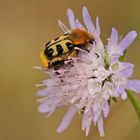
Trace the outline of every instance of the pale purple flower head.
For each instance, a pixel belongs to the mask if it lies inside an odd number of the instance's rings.
[[[60,20],[59,23],[60,26],[64,32],[68,32],[73,29],[78,28],[85,30],[90,33],[95,37],[95,42],[89,46],[89,52],[80,49],[77,57],[68,59],[65,63],[59,70],[50,69],[43,71],[49,75],[49,79],[45,80],[41,85],[46,86],[46,88],[38,91],[36,95],[43,97],[43,98],[39,100],[40,104],[39,107],[39,111],[43,113],[47,113],[49,116],[53,114],[58,107],[65,106],[70,106],[60,125],[57,130],[57,132],[61,132],[65,130],[69,125],[77,112],[82,116],[82,130],[85,130],[87,136],[88,134],[92,123],[98,126],[100,136],[104,136],[103,117],[107,118],[109,111],[109,102],[112,98],[116,98],[120,96],[124,101],[127,97],[126,89],[129,89],[136,92],[136,93],[140,93],[140,80],[130,80],[131,75],[132,77],[134,65],[129,63],[123,62],[120,61],[120,57],[123,55],[125,50],[129,47],[136,37],[137,35],[136,31],[130,31],[120,42],[118,35],[118,31],[113,28],[110,36],[108,40],[108,44],[104,46],[100,38],[100,34],[99,17],[96,18],[96,24],[93,23],[86,7],[83,7],[83,18],[85,26],[81,24],[79,20],[75,18],[73,11],[70,9],[67,10],[67,13],[70,26],[69,30]]]

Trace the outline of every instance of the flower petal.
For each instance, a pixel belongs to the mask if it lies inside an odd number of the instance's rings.
[[[49,117],[55,112],[56,108],[52,108],[48,114],[47,115],[47,119]]]
[[[58,133],[62,132],[68,127],[72,120],[77,111],[77,108],[74,106],[70,106],[70,107],[66,114],[62,120],[62,121],[58,128],[57,127],[57,132],[60,132]]]
[[[96,30],[91,18],[86,7],[83,7],[83,16],[84,22],[89,32],[91,32],[93,34],[97,33],[96,32]]]
[[[122,51],[122,52],[127,49],[127,46],[128,48],[130,44],[131,46],[131,44],[135,39],[137,35],[136,31],[132,31],[128,33],[122,40],[119,44],[119,46]]]
[[[51,86],[55,85],[54,84],[54,80],[52,79],[46,79],[48,80],[44,80],[43,83],[50,87]]]
[[[86,136],[88,136],[90,129],[92,121],[92,119],[91,119],[86,123],[88,123],[86,127],[86,131],[85,129],[86,133]]]
[[[38,96],[47,96],[53,94],[55,92],[50,88],[44,88],[46,89],[38,90],[36,94]]]
[[[119,70],[119,75],[122,77],[128,78],[132,76],[133,72],[134,66],[133,64],[124,62],[120,62],[121,67],[122,67],[120,71]]]
[[[100,34],[100,28],[99,21],[99,17],[96,17],[96,32],[99,37]]]
[[[123,89],[125,88],[119,87],[118,88],[116,91],[116,95],[119,95],[114,97],[118,97],[120,94],[123,100],[127,99],[127,94],[125,90]]]
[[[104,136],[104,128],[103,123],[102,116],[100,115],[97,121],[98,128],[100,136]]]
[[[103,107],[103,113],[105,118],[107,118],[107,117],[109,113],[109,105],[107,101],[106,101]]]
[[[118,31],[114,28],[112,28],[111,36],[110,37],[108,43],[109,48],[111,46],[116,47],[118,44]]]
[[[84,27],[78,19],[76,19],[76,23],[77,27],[81,29],[86,31],[85,27]]]
[[[127,80],[126,84],[126,88],[131,90],[137,93],[140,93],[140,80]]]
[[[121,96],[123,100],[127,99],[127,93],[124,91],[126,90],[124,90],[121,95]]]
[[[43,113],[47,113],[52,111],[52,109],[53,111],[55,107],[56,109],[55,103],[55,99],[50,100],[52,99],[48,100],[40,104],[38,109],[39,111],[39,112]]]
[[[70,28],[73,29],[77,27],[76,24],[75,20],[75,16],[72,10],[69,8],[67,11],[68,21],[69,19]]]
[[[84,131],[85,129],[86,135],[87,136],[88,136],[90,129],[92,121],[91,117],[90,119],[89,117],[86,112],[85,114],[84,112],[82,119],[82,130]]]

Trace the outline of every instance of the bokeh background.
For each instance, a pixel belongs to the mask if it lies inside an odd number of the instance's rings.
[[[57,19],[61,19],[67,26],[68,24],[66,13],[66,9],[70,7],[73,9],[77,17],[82,21],[81,14],[82,6],[87,6],[94,21],[96,16],[100,16],[100,21],[102,32],[102,37],[105,43],[110,34],[112,27],[116,27],[120,32],[120,35],[125,35],[129,30],[135,29],[140,34],[140,0],[0,0],[0,140],[54,140],[58,139],[65,140],[112,140],[140,140],[140,123],[130,102],[127,100],[123,102],[120,99],[118,104],[112,104],[109,116],[105,121],[105,129],[106,137],[101,138],[98,133],[97,128],[92,126],[89,136],[87,138],[81,128],[81,119],[80,115],[77,115],[70,126],[65,132],[58,134],[56,130],[67,108],[62,108],[56,111],[56,113],[51,117],[47,119],[45,118],[45,114],[40,114],[37,109],[38,106],[36,94],[35,94],[38,89],[34,84],[38,83],[47,78],[47,75],[37,70],[31,69],[35,65],[40,66],[39,53],[45,43],[50,40],[62,34],[62,32],[57,24]],[[138,35],[138,37],[130,48],[127,57],[127,61],[135,64],[135,72],[133,78],[140,78],[140,36]],[[136,95],[138,99],[140,103],[140,95]]]

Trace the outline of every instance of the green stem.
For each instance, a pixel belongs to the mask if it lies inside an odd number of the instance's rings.
[[[129,90],[126,90],[128,97],[130,100],[134,108],[139,119],[140,121],[140,104],[136,99],[133,92]]]
[[[108,69],[109,67],[109,60],[107,52],[105,50],[104,55],[105,68]]]

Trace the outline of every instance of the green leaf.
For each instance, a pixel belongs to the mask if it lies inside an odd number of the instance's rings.
[[[118,103],[117,98],[112,96],[108,99],[108,103],[110,107],[112,101],[115,101],[113,102]]]
[[[123,62],[125,58],[127,51],[127,49],[125,50],[123,55],[119,57],[119,61]]]
[[[108,69],[109,67],[109,60],[107,52],[105,50],[104,55],[105,68]]]
[[[134,108],[139,119],[140,121],[140,103],[137,101],[135,95],[134,97],[134,92],[130,91],[131,90],[126,90],[128,97],[132,104]]]

